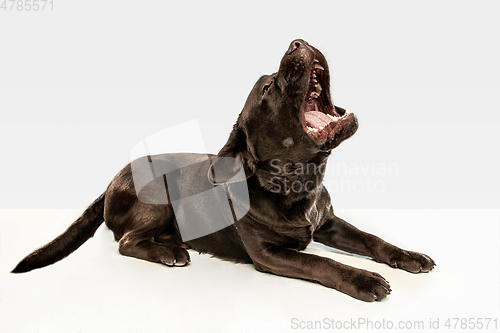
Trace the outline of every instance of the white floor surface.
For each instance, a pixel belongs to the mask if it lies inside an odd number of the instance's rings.
[[[500,252],[499,239],[500,211],[464,210],[356,210],[336,211],[337,215],[366,231],[371,232],[400,247],[429,254],[438,264],[432,273],[415,275],[366,259],[332,251],[319,244],[311,244],[306,251],[332,258],[341,262],[382,274],[391,284],[392,294],[381,303],[365,303],[315,283],[259,273],[250,265],[236,265],[190,251],[192,262],[188,267],[173,268],[121,256],[111,233],[104,225],[99,228],[96,235],[70,256],[54,265],[24,274],[9,273],[19,260],[36,248],[51,240],[63,231],[82,212],[75,210],[2,210],[0,217],[0,332],[230,332],[295,332],[300,331],[321,332],[342,331],[371,332],[400,331],[465,331],[461,325],[476,325],[475,332],[497,331],[500,327],[499,256]],[[478,322],[483,322],[483,329],[477,329]],[[488,331],[484,326],[489,321]]]

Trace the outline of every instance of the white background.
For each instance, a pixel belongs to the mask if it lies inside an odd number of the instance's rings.
[[[215,330],[225,323],[217,310],[230,311],[232,323],[226,331],[251,331],[250,326],[288,330],[291,317],[320,320],[326,315],[349,318],[361,315],[417,320],[432,314],[477,317],[498,313],[498,233],[499,213],[480,209],[499,209],[500,75],[498,39],[498,7],[495,2],[425,1],[411,3],[398,1],[288,2],[254,1],[242,4],[236,2],[96,1],[55,1],[53,12],[0,11],[0,180],[1,236],[0,251],[2,328],[12,329],[15,322],[20,331],[124,331],[173,326],[202,327]],[[259,274],[246,266],[231,265],[201,256],[193,259],[194,274],[171,272],[160,266],[131,260],[117,256],[116,246],[108,230],[100,228],[97,237],[59,265],[18,277],[7,273],[25,254],[56,236],[105,189],[112,177],[128,162],[132,147],[149,136],[177,124],[196,119],[201,129],[206,149],[215,154],[225,142],[251,88],[260,75],[275,72],[289,43],[296,38],[303,38],[326,54],[331,68],[333,102],[357,114],[360,124],[357,134],[333,151],[325,181],[337,209],[355,209],[352,222],[403,246],[429,253],[439,264],[432,274],[414,276],[363,260],[358,266],[383,273],[393,284],[393,294],[383,304],[365,305],[317,285]],[[165,151],[197,144],[188,133],[174,142],[165,142]],[[359,209],[418,209],[368,214]],[[253,319],[243,313],[250,306],[265,317]],[[233,272],[237,278],[234,288],[226,289],[231,280]],[[346,172],[338,172],[337,165],[347,166]],[[199,289],[200,278],[207,290]]]
[[[331,66],[333,101],[357,114],[360,124],[358,133],[335,150],[330,161],[330,168],[337,162],[348,166],[347,175],[329,172],[326,181],[334,195],[334,206],[343,208],[500,208],[498,144],[500,140],[500,77],[497,9],[496,2],[385,2],[288,2],[254,1],[246,3],[187,2],[183,5],[162,1],[55,1],[53,12],[0,12],[1,49],[0,56],[1,162],[2,208],[84,208],[102,193],[113,176],[128,162],[132,147],[150,135],[186,121],[198,119],[207,151],[215,153],[223,146],[251,88],[260,75],[275,72],[282,56],[293,39],[301,37],[324,52]],[[184,141],[190,143],[190,134],[176,142],[165,142],[165,153]],[[380,176],[370,165],[398,166]],[[349,166],[368,167],[367,175]]]
[[[447,319],[459,318],[476,323],[478,318],[497,318],[496,330],[491,323],[489,332],[497,332],[500,324],[499,211],[469,210],[356,210],[338,211],[338,215],[358,226],[404,248],[424,252],[436,260],[437,267],[428,274],[412,274],[366,259],[332,252],[319,244],[313,243],[306,252],[328,257],[343,263],[379,273],[390,282],[392,293],[381,303],[365,303],[315,283],[256,272],[252,265],[236,265],[190,251],[192,262],[189,266],[173,268],[119,255],[111,230],[101,226],[95,236],[67,258],[53,265],[24,274],[9,274],[19,260],[35,248],[50,241],[82,212],[77,210],[0,210],[0,332],[60,333],[77,332],[128,333],[145,332],[298,332],[292,327],[294,317],[303,322],[330,320],[344,321],[368,319],[374,322],[391,321],[395,329],[400,322],[407,326],[422,321],[423,326],[394,331],[429,332],[431,320],[440,322],[438,331],[454,332],[445,326]],[[388,332],[363,326],[341,332]],[[326,326],[306,332],[335,332]],[[487,330],[459,330],[455,332],[482,332]]]

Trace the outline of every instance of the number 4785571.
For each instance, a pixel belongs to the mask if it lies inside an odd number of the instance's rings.
[[[475,329],[479,330],[484,329],[486,330],[491,328],[496,329],[498,328],[498,318],[448,318],[444,326],[449,329],[475,330]]]
[[[7,11],[53,11],[53,0],[3,0],[1,5],[0,10]]]

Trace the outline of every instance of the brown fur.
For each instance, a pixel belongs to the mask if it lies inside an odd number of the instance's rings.
[[[252,263],[258,271],[318,282],[364,301],[381,301],[392,291],[387,281],[379,274],[348,266],[327,258],[301,252],[313,240],[344,251],[373,258],[377,261],[415,273],[431,271],[435,264],[427,255],[403,250],[372,235],[361,231],[334,215],[328,192],[322,184],[324,167],[331,150],[356,132],[358,124],[355,116],[331,103],[329,88],[329,70],[325,59],[320,52],[302,40],[294,40],[282,60],[278,72],[259,79],[251,92],[226,144],[216,157],[229,157],[242,161],[250,200],[250,209],[246,215],[230,226],[202,237],[183,242],[171,204],[152,204],[138,200],[130,164],[118,173],[105,191],[65,233],[21,261],[13,272],[23,272],[45,266],[63,258],[91,237],[103,220],[114,233],[121,254],[171,266],[182,266],[190,262],[187,247],[235,262]],[[211,171],[219,161],[210,154],[210,163],[196,163],[183,170],[191,175],[181,186],[200,192],[216,184],[223,185],[232,197],[231,204],[238,205],[238,198],[227,182],[237,170],[237,166],[223,166],[227,174],[215,180]],[[339,118],[335,123],[328,124],[327,129],[314,132],[307,131],[305,114],[313,107],[309,102],[314,90],[314,80],[318,80],[321,86],[321,93],[314,101],[320,112]],[[159,176],[143,192],[152,198],[164,191],[165,179]],[[169,163],[179,158],[175,153],[149,157]],[[298,191],[287,189],[286,184],[309,185]],[[203,214],[207,207],[201,202],[192,209]],[[299,172],[300,167],[305,165],[318,167]],[[172,196],[175,189],[169,184],[166,195]]]

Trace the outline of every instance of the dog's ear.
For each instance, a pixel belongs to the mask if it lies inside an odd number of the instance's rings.
[[[208,179],[215,185],[225,184],[243,181],[253,175],[254,171],[255,160],[248,148],[246,134],[235,125],[226,144],[225,145],[216,156],[211,158],[210,168],[208,172]]]

